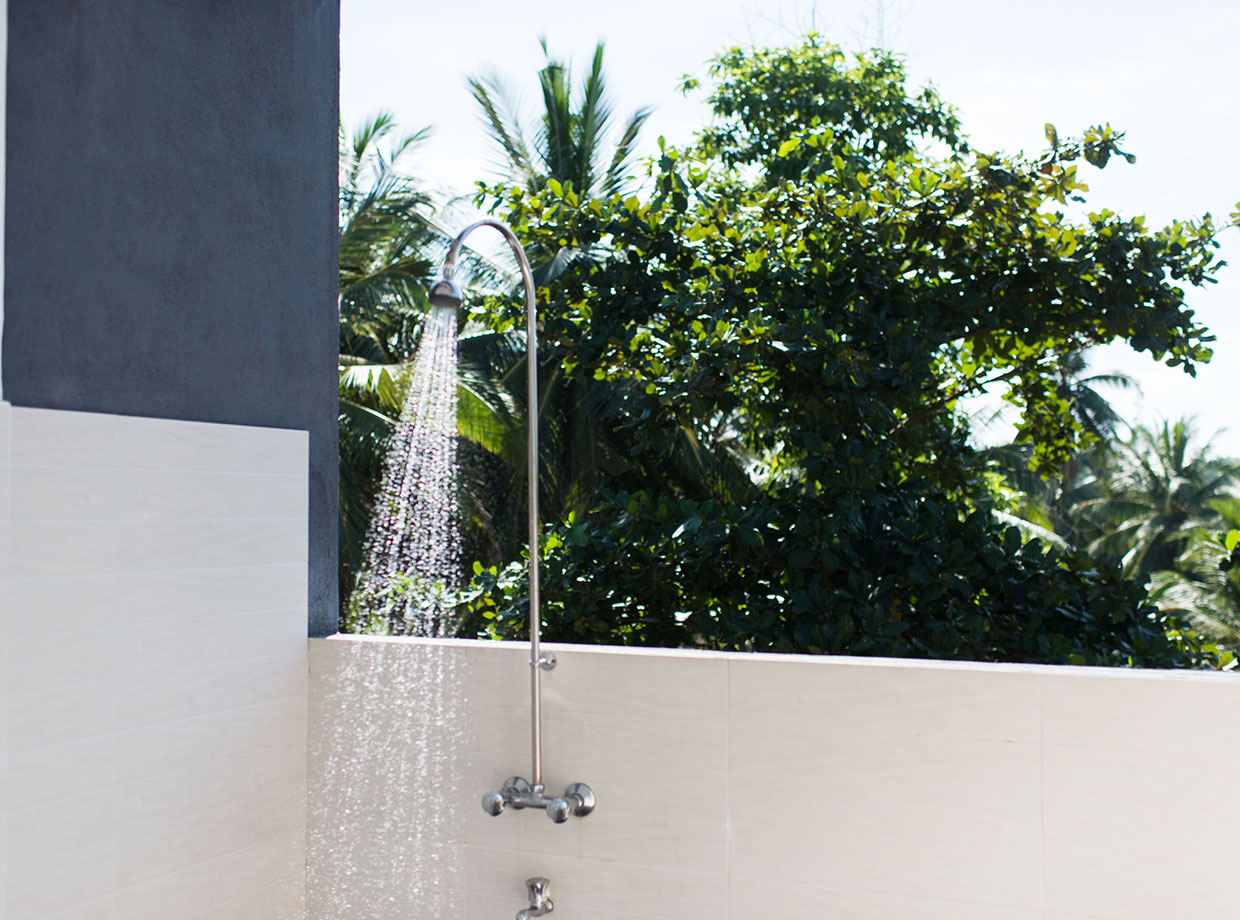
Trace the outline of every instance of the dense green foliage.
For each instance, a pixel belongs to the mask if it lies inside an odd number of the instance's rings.
[[[1066,142],[1048,127],[1049,150],[1031,159],[970,150],[950,110],[931,89],[909,95],[899,60],[877,51],[848,64],[837,49],[812,39],[796,49],[726,53],[713,69],[716,124],[692,151],[667,150],[653,168],[649,198],[588,197],[554,180],[540,190],[496,186],[497,207],[533,251],[576,254],[541,293],[543,380],[608,395],[609,465],[592,467],[565,516],[549,521],[544,549],[548,636],[577,641],[1056,662],[1182,666],[1203,662],[1191,636],[1147,601],[1141,583],[1124,579],[1119,562],[1028,540],[998,517],[987,460],[971,450],[957,401],[988,386],[1004,385],[1021,413],[1019,437],[1036,469],[1052,473],[1076,455],[1086,435],[1060,385],[1061,360],[1089,345],[1120,340],[1186,371],[1209,357],[1208,336],[1185,305],[1182,286],[1211,280],[1214,229],[1207,220],[1157,230],[1102,209],[1073,220],[1066,205],[1085,197],[1078,168],[1122,156],[1121,136],[1102,126]],[[480,570],[470,607],[497,636],[524,632],[519,569],[501,558]],[[509,302],[492,300],[480,317],[498,331],[515,322]]]

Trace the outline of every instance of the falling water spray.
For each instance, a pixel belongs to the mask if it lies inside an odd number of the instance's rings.
[[[457,317],[454,308],[433,307],[426,317],[419,347],[411,368],[406,397],[388,449],[387,462],[364,548],[363,563],[350,607],[350,624],[355,631],[431,637],[451,634],[451,614],[460,586],[460,548],[457,476]]]

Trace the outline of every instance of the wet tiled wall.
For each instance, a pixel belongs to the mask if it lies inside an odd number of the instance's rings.
[[[11,920],[292,920],[303,916],[306,695],[307,434],[303,432],[12,407],[1,474],[10,485],[0,519],[7,525],[5,594],[7,651],[3,714],[7,839],[1,852],[8,875],[1,914]]]
[[[527,876],[550,877],[558,916],[600,920],[766,920],[1193,920],[1219,917],[1219,888],[1202,880],[1231,878],[1240,830],[1221,810],[1240,775],[1240,681],[1235,676],[557,647],[560,663],[545,679],[545,775],[552,792],[578,780],[594,786],[600,803],[594,815],[556,827],[539,811],[484,815],[478,799],[512,773],[529,776],[527,651],[516,645],[337,638],[311,641],[311,785],[309,918],[386,920],[419,916],[474,920],[512,916],[523,904]]]

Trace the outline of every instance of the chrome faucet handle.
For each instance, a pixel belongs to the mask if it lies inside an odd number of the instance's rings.
[[[572,814],[579,817],[583,817],[589,814],[595,809],[596,799],[592,789],[585,783],[573,783],[566,788],[565,796],[572,804]]]
[[[482,807],[485,812],[492,816],[498,816],[503,812],[507,804],[507,800],[502,793],[493,791],[485,794],[482,798]]]
[[[508,805],[514,805],[519,808],[523,800],[527,800],[534,795],[534,790],[527,781],[520,777],[513,776],[506,779],[499,790],[490,792],[483,795],[481,802],[484,812],[492,816],[499,816]]]
[[[546,807],[548,817],[557,824],[566,822],[570,816],[584,817],[594,810],[596,800],[592,789],[584,783],[574,783],[567,787],[563,797],[556,797],[548,799]]]

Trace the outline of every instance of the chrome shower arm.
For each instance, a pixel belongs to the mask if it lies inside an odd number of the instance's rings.
[[[469,225],[459,232],[450,245],[444,264],[443,279],[452,280],[455,275],[456,265],[463,242],[473,231],[483,226],[489,226],[499,231],[508,243],[516,258],[522,274],[527,298],[527,312],[532,314],[534,310],[534,287],[532,271],[522,245],[511,229],[504,223],[492,218],[484,218]]]
[[[541,672],[556,667],[556,658],[552,652],[543,653],[540,646],[541,615],[539,569],[538,442],[537,307],[533,275],[524,250],[512,230],[500,221],[488,218],[466,226],[453,240],[445,260],[443,275],[429,290],[431,305],[458,308],[463,304],[463,293],[454,278],[459,252],[465,238],[477,228],[487,226],[497,229],[509,244],[519,264],[526,295],[527,399],[528,432],[527,457],[529,568],[529,624],[530,634],[532,778],[529,782],[519,777],[510,777],[499,790],[483,796],[483,808],[489,815],[500,815],[507,807],[543,809],[555,823],[564,823],[571,814],[582,818],[595,808],[595,796],[589,786],[578,782],[569,785],[563,796],[547,796],[542,779],[541,709]],[[546,900],[546,913],[551,911],[551,900]]]
[[[543,655],[540,646],[541,615],[539,566],[538,439],[538,410],[537,311],[535,287],[531,268],[523,248],[511,228],[498,220],[487,218],[468,225],[453,239],[444,263],[442,279],[430,288],[431,303],[459,307],[463,301],[461,289],[454,279],[457,260],[464,240],[476,229],[486,226],[498,230],[508,243],[519,265],[526,298],[527,394],[528,435],[527,444],[528,531],[529,553],[529,612],[531,684],[531,720],[532,786],[542,786],[541,704],[541,672],[555,667],[554,654]]]

